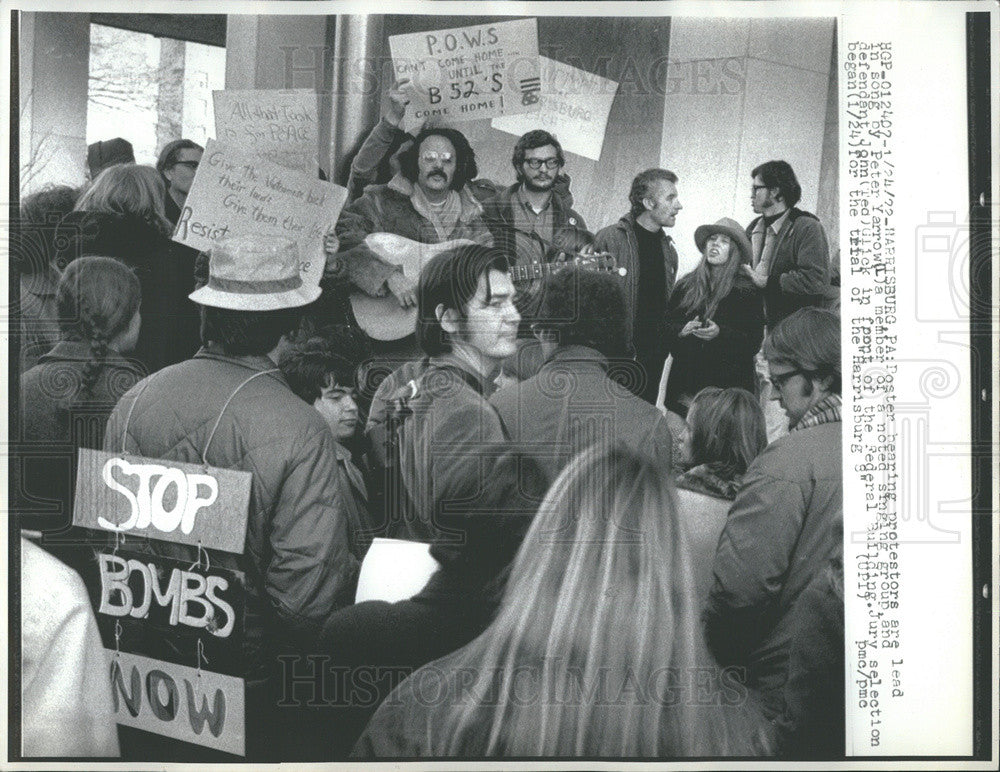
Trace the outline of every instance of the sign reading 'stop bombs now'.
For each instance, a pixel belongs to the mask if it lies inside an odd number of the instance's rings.
[[[308,174],[281,166],[254,154],[250,148],[209,140],[197,172],[183,207],[173,236],[174,240],[201,251],[209,250],[217,241],[241,235],[260,235],[281,237],[298,243],[301,274],[306,285],[318,286],[325,263],[323,240],[325,234],[336,222],[347,196],[347,189]]]
[[[429,118],[438,117],[447,121],[471,120],[537,111],[540,83],[537,19],[524,19],[512,21],[394,36],[388,38],[396,79],[410,79],[413,95],[407,115],[408,121],[418,125]]]
[[[98,530],[123,533],[237,553],[243,553],[252,476],[249,472],[210,467],[81,449],[79,453],[78,472],[73,520],[74,525]]]

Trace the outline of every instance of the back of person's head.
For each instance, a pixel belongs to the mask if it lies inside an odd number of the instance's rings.
[[[280,367],[292,391],[307,403],[312,404],[322,395],[323,390],[336,386],[354,390],[356,383],[357,363],[353,362],[334,349],[326,339],[314,336],[304,342],[295,344],[282,356]]]
[[[690,550],[670,479],[645,459],[622,447],[594,447],[577,456],[562,472],[547,493],[511,567],[504,597],[494,622],[478,639],[446,659],[450,673],[469,666],[480,675],[456,703],[444,706],[432,719],[433,752],[440,755],[571,756],[670,756],[760,753],[765,725],[732,704],[699,707],[693,697],[691,675],[712,663],[702,638]]]
[[[751,463],[767,445],[766,421],[758,399],[748,391],[738,388],[706,387],[697,393],[688,409],[687,421],[690,428],[690,462],[693,466],[705,464],[720,478],[731,481],[743,475]]]
[[[778,188],[783,202],[789,207],[795,206],[801,198],[801,187],[790,164],[782,160],[772,160],[758,166],[752,170],[751,177],[760,176],[763,184],[770,188]]]
[[[677,175],[668,169],[652,168],[639,173],[633,180],[629,195],[629,201],[631,205],[631,214],[636,217],[646,210],[644,199],[652,196],[654,187],[658,182],[668,182],[676,184],[678,180]]]
[[[12,259],[20,272],[31,274],[44,272],[53,262],[55,254],[54,238],[59,221],[74,208],[80,190],[66,185],[49,186],[27,196],[22,200],[19,211],[18,232],[12,233],[11,246]]]
[[[559,346],[579,345],[593,348],[610,359],[620,359],[628,356],[629,350],[628,318],[624,291],[617,275],[596,272],[585,268],[568,265],[551,272],[545,277],[541,293],[542,299],[536,315],[535,328],[556,334]]]
[[[763,343],[762,352],[766,361],[784,365],[801,371],[809,377],[828,381],[827,391],[841,394],[841,370],[840,317],[833,312],[813,307],[807,307],[798,310],[779,322],[768,334]]]
[[[201,339],[204,345],[214,344],[230,356],[265,356],[276,348],[283,337],[293,335],[299,326],[303,312],[302,308],[288,308],[266,311],[237,310],[203,305],[201,309]]]
[[[171,227],[164,214],[164,203],[165,189],[163,181],[159,174],[153,167],[133,164],[110,167],[101,173],[77,202],[75,209],[79,211],[98,212],[137,217],[154,226],[163,233],[170,233]]]
[[[437,316],[438,306],[456,311],[463,319],[466,314],[466,308],[478,289],[480,278],[484,276],[489,283],[489,272],[493,270],[504,272],[509,271],[510,261],[506,254],[495,248],[474,244],[460,246],[440,253],[427,262],[421,271],[417,289],[418,315],[416,339],[422,350],[430,356],[438,356],[451,350],[451,344]],[[487,284],[487,301],[491,294]]]
[[[595,238],[592,233],[582,228],[566,225],[557,229],[553,236],[552,241],[545,254],[545,262],[550,263],[560,260],[571,260],[587,248],[593,247]]]
[[[97,256],[84,256],[69,263],[60,280],[57,291],[57,306],[60,330],[63,339],[90,343],[92,357],[84,373],[85,390],[89,391],[95,383],[101,364],[113,343],[129,330],[140,307],[141,298],[139,280],[130,268],[113,258]],[[134,346],[137,329],[128,344]]]
[[[166,170],[170,168],[177,162],[180,152],[185,149],[191,149],[204,151],[203,147],[192,140],[182,138],[167,143],[162,149],[160,153],[155,167],[157,172],[161,175],[165,185],[169,186],[169,182],[163,174]]]
[[[118,137],[110,140],[100,141],[88,145],[87,160],[87,168],[90,179],[94,179],[106,169],[115,165],[136,163],[132,143],[122,138]]]
[[[512,162],[518,182],[523,181],[524,177],[522,166],[525,160],[526,151],[551,145],[555,150],[560,169],[566,163],[562,147],[557,138],[548,131],[537,129],[526,133],[519,138],[513,149]]]
[[[424,129],[418,133],[411,144],[399,156],[400,173],[413,184],[417,181],[419,172],[418,160],[424,140],[431,136],[438,136],[447,139],[455,149],[456,159],[455,173],[450,186],[454,190],[459,190],[478,176],[478,168],[475,157],[475,153],[465,136],[458,130],[446,127],[433,127]]]

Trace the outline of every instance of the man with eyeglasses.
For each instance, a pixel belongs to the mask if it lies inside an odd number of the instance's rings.
[[[172,224],[176,225],[204,151],[203,147],[189,139],[179,139],[168,143],[161,151],[156,167],[166,185],[165,212],[166,217]]]
[[[400,171],[386,184],[369,186],[361,196],[344,207],[334,230],[339,252],[332,260],[328,259],[327,275],[342,273],[356,287],[370,296],[381,297],[390,292],[404,309],[416,306],[416,278],[406,276],[400,267],[368,248],[364,240],[374,233],[389,233],[418,243],[435,244],[461,239],[492,246],[493,239],[484,221],[482,206],[466,186],[478,173],[474,152],[463,134],[455,129],[437,127],[424,129],[399,157]]]
[[[746,667],[747,685],[761,693],[765,711],[784,734],[783,741],[800,733],[803,716],[797,707],[809,702],[807,692],[823,688],[812,672],[802,672],[789,654],[793,641],[804,633],[792,607],[821,570],[827,570],[842,540],[843,519],[842,508],[840,320],[832,311],[804,307],[782,320],[769,332],[763,346],[773,393],[788,417],[789,433],[771,443],[751,464],[729,512],[714,561],[714,583],[705,616],[707,637],[721,666]],[[834,635],[828,656],[843,658],[843,636]]]
[[[532,130],[520,137],[514,147],[512,162],[516,178],[515,183],[484,204],[485,216],[497,246],[516,259],[519,265],[542,263],[556,232],[567,226],[586,230],[584,219],[571,208],[571,199],[567,200],[566,179],[561,173],[566,161],[562,148],[555,136],[545,130]],[[561,185],[564,192],[556,194],[556,185]]]
[[[752,171],[751,202],[753,210],[759,216],[746,228],[753,247],[753,264],[743,268],[757,286],[764,291],[766,324],[770,328],[798,309],[809,306],[824,307],[830,292],[830,267],[828,242],[823,226],[815,215],[795,207],[801,197],[801,187],[791,166],[783,160],[773,160],[760,165]]]

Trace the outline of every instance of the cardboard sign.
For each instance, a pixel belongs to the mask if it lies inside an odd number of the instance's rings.
[[[404,128],[411,131],[429,118],[436,117],[449,122],[486,118],[537,111],[540,86],[537,19],[524,19],[421,33],[390,36],[389,41],[395,78],[410,78],[413,95]]]
[[[491,127],[519,136],[534,129],[544,128],[557,137],[564,150],[596,161],[600,159],[607,123],[618,86],[617,82],[545,57],[541,57],[541,87],[538,113],[533,115],[508,116],[492,119]]]
[[[382,600],[391,603],[411,598],[423,589],[429,579],[440,566],[429,552],[430,545],[425,543],[379,537],[374,539],[361,567],[355,602],[359,603],[368,600]]]
[[[97,622],[104,646],[169,661],[196,664],[199,655],[217,672],[238,677],[244,673],[245,578],[242,572],[211,566],[207,569],[199,565],[162,556],[108,548],[96,552],[92,570],[86,570],[84,578],[93,599]]]
[[[310,90],[224,90],[213,92],[216,136],[220,142],[241,146],[250,152],[272,162],[316,177],[318,168],[318,96]]]
[[[116,454],[82,448],[79,452],[77,483],[73,519],[74,525],[104,531],[146,536],[150,538],[242,554],[244,547],[252,476],[249,472],[203,467],[199,465]]]
[[[210,249],[216,241],[237,235],[252,234],[275,236],[298,241],[303,280],[309,285],[318,285],[325,265],[323,236],[335,224],[347,196],[345,188],[257,157],[243,149],[208,140],[205,152],[180,215],[172,240],[202,251]]]
[[[110,672],[114,710],[117,723],[241,756],[245,754],[245,685],[242,679],[112,650]]]

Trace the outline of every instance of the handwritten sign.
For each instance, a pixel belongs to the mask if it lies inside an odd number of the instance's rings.
[[[391,36],[389,42],[396,79],[410,78],[413,94],[404,129],[412,130],[429,118],[437,117],[450,121],[479,119],[537,111],[540,87],[537,20],[526,19],[428,32]]]
[[[245,754],[245,684],[241,679],[128,653],[111,651],[111,679],[114,711],[117,723],[241,756]]]
[[[213,92],[216,134],[219,141],[240,146],[257,155],[285,167],[298,170],[316,178],[318,167],[318,113],[317,94],[307,90],[225,90]]]
[[[74,525],[104,531],[140,535],[159,540],[194,545],[236,553],[243,553],[252,476],[249,472],[203,467],[199,465],[120,455],[82,448],[79,452],[78,471],[73,519]]]
[[[247,150],[209,140],[203,157],[180,215],[173,239],[201,251],[208,250],[218,240],[239,235],[270,235],[296,240],[299,245],[303,281],[310,286],[318,286],[325,263],[323,236],[335,223],[347,196],[346,189],[255,156]]]
[[[534,115],[516,115],[494,118],[491,124],[494,128],[519,136],[533,129],[544,128],[557,137],[564,150],[596,161],[600,159],[607,123],[618,86],[617,82],[546,57],[541,57],[541,90],[539,94],[539,112]]]
[[[366,555],[360,570],[355,602],[359,603],[368,600],[382,600],[391,603],[411,598],[423,589],[427,581],[440,567],[436,560],[429,553],[429,544],[404,540],[376,537]]]

